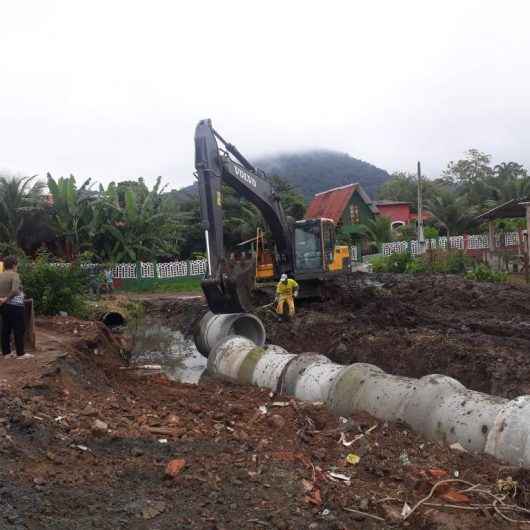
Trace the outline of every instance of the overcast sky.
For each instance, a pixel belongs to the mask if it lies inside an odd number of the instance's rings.
[[[0,0],[0,169],[18,173],[91,176],[100,181],[161,175],[174,188],[193,182],[193,132],[197,120],[210,116],[217,130],[249,157],[280,151],[318,147],[341,150],[386,169],[413,171],[418,158],[431,176],[473,146],[494,155],[496,161],[513,160],[530,165],[529,135],[530,129],[530,4],[525,0],[487,0],[275,1],[77,0]]]

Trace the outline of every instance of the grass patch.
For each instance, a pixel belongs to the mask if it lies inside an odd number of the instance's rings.
[[[200,292],[202,277],[184,277],[186,278],[166,279],[158,279],[154,278],[138,280],[124,280],[123,285],[119,290],[121,291],[137,293],[168,293],[191,292]]]

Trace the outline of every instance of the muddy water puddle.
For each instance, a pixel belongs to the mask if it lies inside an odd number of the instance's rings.
[[[156,323],[149,323],[135,333],[135,341],[130,363],[139,367],[148,366],[147,371],[158,370],[174,381],[185,383],[197,384],[206,369],[207,359],[200,354],[196,348],[193,339],[186,337],[180,332]]]

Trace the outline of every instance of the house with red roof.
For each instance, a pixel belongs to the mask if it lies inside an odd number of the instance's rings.
[[[358,224],[363,224],[370,220],[374,219],[379,212],[377,207],[359,184],[355,183],[320,192],[316,194],[308,206],[305,216],[306,219],[327,218],[333,220],[337,226],[346,227]]]

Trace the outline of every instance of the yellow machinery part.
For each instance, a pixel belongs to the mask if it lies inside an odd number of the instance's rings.
[[[333,260],[329,265],[328,271],[339,271],[344,270],[345,267],[344,264],[347,263],[350,257],[350,250],[348,246],[335,246]]]

